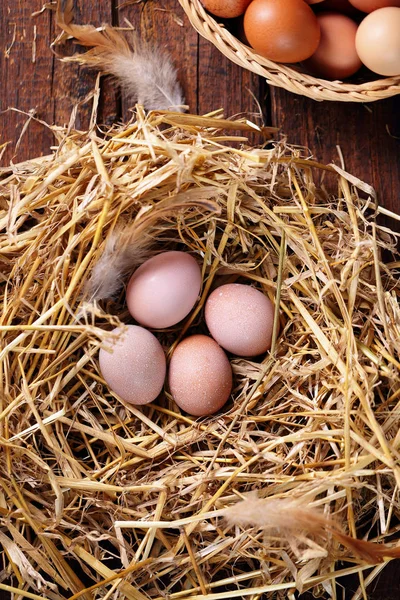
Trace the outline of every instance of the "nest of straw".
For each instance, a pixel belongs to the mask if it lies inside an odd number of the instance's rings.
[[[398,269],[395,234],[376,223],[377,206],[372,189],[340,169],[310,160],[302,150],[283,143],[253,147],[246,143],[246,135],[264,130],[246,121],[223,121],[221,115],[202,117],[170,113],[144,113],[138,106],[132,123],[102,133],[55,130],[58,143],[53,154],[2,170],[0,183],[2,288],[0,435],[0,542],[3,552],[0,588],[15,591],[15,598],[67,598],[190,599],[292,596],[296,589],[333,597],[336,577],[348,573],[368,574],[367,584],[383,568],[398,531],[399,437],[398,427],[400,328]],[[194,254],[203,268],[204,284],[197,307],[183,324],[157,334],[168,355],[184,334],[205,331],[201,311],[210,288],[227,281],[243,281],[260,288],[279,306],[273,348],[260,360],[231,359],[235,383],[231,400],[219,414],[199,420],[181,413],[166,389],[157,402],[140,408],[124,403],[106,387],[98,367],[98,351],[115,325],[129,322],[122,289],[114,299],[96,301],[86,292],[112,235],[132,235],[141,257],[168,249],[183,249]],[[368,539],[388,547],[376,567],[331,532],[308,527],[306,514],[333,520],[346,536]],[[391,253],[383,264],[382,251]]]

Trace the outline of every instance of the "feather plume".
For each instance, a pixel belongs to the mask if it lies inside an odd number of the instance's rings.
[[[315,508],[295,500],[279,499],[260,499],[253,493],[248,495],[246,499],[226,509],[224,516],[229,525],[237,525],[243,527],[252,527],[273,532],[278,532],[289,539],[300,534],[313,535],[326,542],[331,534],[336,540],[349,549],[364,562],[371,564],[383,562],[385,558],[400,558],[400,547],[392,547],[363,540],[356,539],[344,533],[333,519],[328,518],[321,512]]]
[[[133,269],[147,258],[147,251],[151,238],[146,236],[136,239],[135,231],[136,227],[135,222],[130,228],[125,229],[123,225],[119,225],[108,237],[106,241],[104,250],[100,258],[93,268],[90,278],[86,286],[86,294],[91,301],[113,298],[117,295],[123,283],[124,275]]]
[[[207,196],[215,196],[215,189],[202,188],[180,193],[173,198],[162,201],[155,207],[143,207],[133,223],[129,226],[119,225],[109,236],[106,242],[104,251],[93,269],[85,290],[90,301],[100,300],[115,297],[121,287],[126,276],[131,272],[147,257],[150,245],[154,241],[149,233],[156,222],[163,218],[191,208],[197,208],[214,213],[219,214],[220,209],[217,203]]]
[[[181,88],[177,79],[177,72],[171,61],[169,55],[156,46],[140,40],[137,35],[132,34],[132,44],[130,45],[124,35],[116,29],[108,25],[104,25],[100,30],[91,25],[77,25],[72,23],[72,1],[68,0],[63,11],[58,3],[56,20],[58,25],[64,32],[73,37],[80,44],[91,48],[88,52],[63,59],[92,67],[116,77],[125,91],[134,102],[143,105],[146,110],[163,110],[167,109],[182,112],[184,108],[184,100]]]

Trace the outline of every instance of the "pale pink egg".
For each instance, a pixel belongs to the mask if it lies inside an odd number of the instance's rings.
[[[200,335],[195,335],[185,339],[176,347],[171,359],[169,369],[169,387],[174,400],[179,407],[190,414],[196,416],[204,416],[212,414],[219,410],[226,402],[230,396],[232,385],[232,370],[227,356],[218,344],[208,336]]]
[[[205,309],[205,318],[209,331],[218,344],[233,354],[246,357],[255,356],[265,352],[271,345],[274,316],[274,308],[272,303],[263,293],[248,285],[238,284],[228,284],[220,287],[212,292],[207,301]]]
[[[166,328],[174,325],[186,317],[192,309],[198,298],[201,286],[201,273],[199,265],[193,257],[188,253],[176,251],[169,251],[155,256],[148,260],[139,267],[132,276],[127,287],[126,298],[128,309],[133,318],[141,324],[151,328]]]
[[[319,45],[316,51],[304,64],[310,71],[319,76],[334,79],[343,79],[349,77],[355,73],[361,68],[362,64],[356,50],[356,43],[357,23],[343,14],[331,12],[321,12],[317,18],[320,26],[321,36]]]
[[[160,393],[164,383],[166,372],[166,361],[163,349],[156,337],[149,331],[139,326],[129,325],[123,328],[116,328],[111,333],[117,336],[110,349],[101,348],[99,354],[99,364],[102,375],[111,390],[127,402],[138,405],[143,405],[153,401]]]

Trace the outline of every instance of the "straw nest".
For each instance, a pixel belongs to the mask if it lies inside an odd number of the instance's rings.
[[[15,598],[209,599],[274,597],[308,589],[333,598],[336,577],[348,573],[368,574],[367,584],[381,571],[396,544],[399,474],[398,465],[400,437],[398,429],[400,321],[395,235],[374,222],[378,209],[371,189],[343,171],[311,161],[303,151],[280,142],[255,148],[245,144],[249,132],[267,133],[246,121],[222,121],[221,115],[202,117],[169,113],[144,113],[138,106],[132,123],[101,133],[54,130],[58,143],[53,154],[1,170],[2,279],[1,370],[0,542],[4,551],[0,587],[15,592]],[[271,351],[259,360],[231,359],[236,385],[224,412],[199,420],[181,413],[166,390],[157,402],[140,409],[123,403],[106,387],[98,368],[97,353],[115,324],[129,322],[122,289],[115,299],[96,301],[88,294],[94,269],[112,236],[118,241],[130,236],[140,250],[133,261],[166,249],[187,249],[203,267],[204,285],[197,307],[183,324],[157,334],[169,356],[176,342],[189,332],[206,330],[200,313],[209,289],[225,281],[242,281],[259,287],[279,306],[279,324]],[[388,545],[376,556],[344,542],[345,534]],[[383,248],[392,252],[384,265],[381,259]],[[324,178],[335,193],[326,192]]]

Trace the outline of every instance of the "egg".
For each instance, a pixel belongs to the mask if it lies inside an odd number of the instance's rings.
[[[346,16],[338,13],[329,12],[322,13],[317,17],[320,27],[321,33],[321,37],[319,45],[316,51],[304,64],[310,71],[320,76],[332,79],[343,79],[352,75],[361,68],[362,64],[356,50],[355,42],[357,29],[357,25],[353,20]]]
[[[317,48],[320,36],[318,21],[310,6],[301,0],[253,0],[245,12],[244,21],[244,29],[246,37],[249,43],[259,54],[272,61],[287,63],[293,63],[305,60],[314,53]]]
[[[144,262],[133,274],[128,284],[126,294],[126,300],[129,312],[136,321],[142,325],[152,328],[166,328],[176,324],[187,316],[198,299],[202,281],[200,267],[194,258],[188,253],[177,251],[169,251],[157,255]]]
[[[380,75],[389,77],[400,74],[400,7],[386,7],[375,11],[365,17],[359,26],[356,37],[356,48],[361,61],[372,71]]]
[[[211,13],[216,16],[224,18],[232,18],[237,17],[243,14],[248,6],[252,0],[201,0],[204,7]]]
[[[356,8],[361,11],[366,13],[370,13],[378,9],[386,7],[400,7],[400,0],[350,0],[351,4]]]
[[[139,326],[133,325],[128,325],[124,327],[114,329],[111,333],[115,339],[112,343],[110,349],[101,348],[99,354],[99,364],[102,375],[109,388],[127,402],[138,405],[143,405],[153,401],[161,392],[166,374],[166,361],[163,349],[156,337],[149,331]]]
[[[205,320],[212,337],[224,348],[233,354],[246,357],[256,356],[265,352],[271,346],[274,317],[274,307],[270,300],[261,292],[253,287],[241,284],[227,284],[218,288],[211,293],[206,303],[205,310]]]
[[[169,387],[173,398],[177,405],[183,410],[194,416],[204,416],[213,414],[221,408],[229,398],[232,387],[232,370],[227,356],[218,344],[208,336],[202,335],[194,335],[187,338],[177,345],[171,359],[169,369]]]

